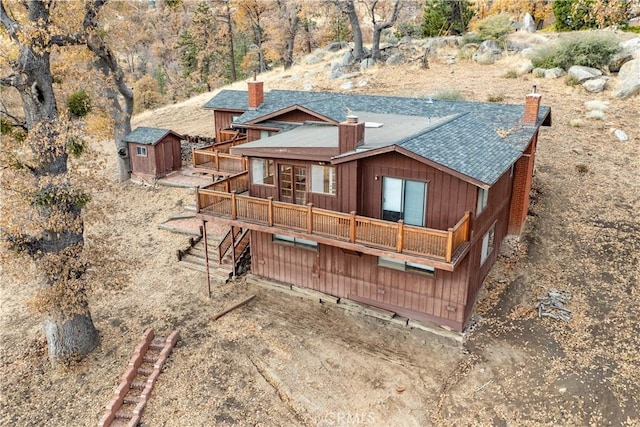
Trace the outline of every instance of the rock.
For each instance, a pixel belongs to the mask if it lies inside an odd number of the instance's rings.
[[[374,63],[373,59],[369,58],[366,58],[362,60],[360,66],[361,71],[371,67],[375,64]]]
[[[317,52],[311,55],[306,58],[305,63],[308,65],[313,65],[319,63],[323,60],[324,54],[324,52],[320,51]]]
[[[361,73],[359,72],[352,72],[354,73],[350,73],[341,75],[341,78],[344,79],[349,79],[361,76]]]
[[[608,79],[604,77],[599,77],[597,78],[587,80],[581,85],[589,92],[594,93],[598,93],[604,90],[607,83]]]
[[[623,131],[619,129],[616,129],[614,133],[618,140],[622,141],[626,141],[629,139],[627,134]]]
[[[399,53],[391,55],[387,58],[386,63],[388,65],[396,65],[401,64],[405,62],[405,58],[403,53]]]
[[[347,47],[348,47],[348,43],[338,42],[332,42],[327,45],[324,49],[326,52],[335,52]]]
[[[528,13],[527,12],[524,16],[523,21],[521,27],[521,31],[525,32],[532,33],[536,31],[536,27],[535,22],[532,16]]]
[[[354,58],[351,52],[345,52],[341,60],[340,64],[345,67],[351,64]]]
[[[304,89],[305,91],[309,91],[313,90],[315,86],[314,85],[313,83],[308,82],[304,84]]]
[[[634,59],[640,59],[640,37],[636,37],[625,41],[619,44],[622,52],[626,53],[631,54]]]
[[[527,74],[532,72],[534,68],[531,60],[527,59],[520,66],[517,71],[517,75],[522,75]]]
[[[535,49],[531,47],[527,47],[519,52],[520,55],[526,58],[531,58],[535,53]]]
[[[594,68],[583,66],[575,65],[570,67],[568,71],[569,76],[580,83],[582,83],[588,80],[601,76],[602,72],[599,70]]]
[[[572,152],[576,154],[581,155],[585,152],[584,151],[581,147],[574,147],[573,149],[572,147]]]
[[[608,67],[609,72],[615,73],[619,72],[620,69],[625,63],[634,59],[632,54],[628,52],[619,52],[614,54],[609,62]]]
[[[368,85],[368,80],[364,79],[362,79],[358,82],[358,86],[360,87],[364,87],[364,86]]]
[[[620,99],[625,99],[635,95],[640,92],[640,59],[634,59],[624,64],[620,69],[618,74],[617,85],[614,91],[613,96]]]
[[[353,88],[353,83],[349,81],[350,82],[346,82],[341,85],[340,88],[344,90],[348,90]]]
[[[567,73],[561,68],[558,67],[550,69],[545,69],[544,72],[544,78],[551,79],[559,78],[565,75]]]
[[[520,53],[526,49],[530,48],[529,44],[525,43],[511,41],[507,41],[507,51],[516,53]]]
[[[495,41],[489,40],[484,40],[480,45],[477,51],[473,54],[472,59],[479,64],[486,65],[493,64],[496,60],[500,58],[502,54],[502,50]]]
[[[446,64],[449,65],[454,65],[456,63],[456,59],[455,57],[451,57],[446,60]]]
[[[545,73],[547,70],[543,68],[534,68],[532,71],[533,76],[536,77],[540,77],[544,78],[545,77]]]

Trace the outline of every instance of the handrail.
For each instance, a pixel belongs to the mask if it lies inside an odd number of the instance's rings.
[[[203,149],[197,149],[195,147],[192,151],[192,160],[194,167],[198,167],[209,170],[233,173],[247,171],[248,167],[247,158],[240,156],[221,152],[217,150]]]
[[[355,212],[345,213],[316,208],[311,203],[305,206],[276,201],[271,198],[264,199],[207,189],[197,189],[197,200],[198,212],[210,213],[220,216],[243,220],[261,225],[285,228],[307,233],[394,251],[434,257],[450,263],[453,255],[460,246],[469,239],[470,213],[466,213],[458,223],[447,231],[409,225],[402,222],[393,222],[356,215]]]

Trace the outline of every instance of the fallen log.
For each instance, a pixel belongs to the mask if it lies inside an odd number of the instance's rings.
[[[256,295],[251,295],[251,296],[244,300],[232,306],[213,316],[214,321],[234,310],[246,304],[256,297]]]

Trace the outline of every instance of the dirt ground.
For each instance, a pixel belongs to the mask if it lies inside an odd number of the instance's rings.
[[[157,382],[141,421],[143,426],[307,425],[312,426],[360,425],[375,426],[476,425],[640,425],[640,294],[639,290],[640,212],[640,97],[625,101],[612,99],[609,91],[593,95],[558,80],[538,79],[529,75],[505,79],[505,72],[517,68],[518,61],[510,57],[494,65],[480,66],[463,61],[447,66],[446,56],[431,58],[431,69],[376,67],[363,74],[369,84],[357,92],[427,96],[447,87],[458,91],[468,100],[484,101],[499,95],[508,103],[521,103],[535,83],[545,105],[552,107],[553,127],[541,129],[532,202],[524,236],[504,253],[489,275],[464,347],[434,335],[359,316],[326,305],[257,288],[241,280],[214,287],[212,300],[207,299],[205,274],[180,267],[174,251],[185,246],[188,238],[156,227],[194,200],[189,189],[121,184],[95,196],[96,203],[110,204],[110,216],[87,226],[87,236],[108,236],[130,267],[132,279],[127,288],[116,290],[100,287],[91,297],[92,314],[102,340],[99,348],[77,365],[65,370],[49,367],[41,326],[24,305],[33,291],[32,285],[1,280],[0,426],[95,426],[144,329],[152,327],[161,335],[179,328],[182,337]],[[212,116],[199,108],[212,94],[205,94],[197,99],[138,116],[133,124],[168,127],[181,133],[212,134]],[[573,319],[567,323],[537,317],[533,305],[548,289],[570,290]],[[309,76],[318,71],[310,67],[266,74],[266,88],[301,89]],[[605,120],[586,119],[586,100],[608,101]],[[214,322],[211,316],[251,294],[257,294],[257,299]],[[344,81],[331,81],[316,75],[317,88],[336,91]],[[104,176],[113,183],[115,176],[111,145],[105,145],[109,160]],[[629,141],[619,142],[610,130],[619,127],[629,135]]]

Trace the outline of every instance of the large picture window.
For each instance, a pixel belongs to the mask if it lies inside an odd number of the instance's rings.
[[[481,256],[481,265],[483,265],[486,260],[493,251],[495,244],[495,222],[483,237],[482,241]]]
[[[252,182],[253,184],[274,185],[274,171],[275,169],[273,160],[269,159],[255,158],[251,160]]]
[[[378,266],[383,267],[399,270],[401,271],[427,273],[425,274],[435,275],[435,268],[431,266],[422,264],[407,262],[402,261],[391,258],[383,257],[378,257]]]
[[[311,170],[312,177],[311,184],[311,191],[314,193],[318,193],[334,195],[336,194],[336,172],[335,167],[330,166],[312,165]]]
[[[274,242],[290,244],[296,246],[313,249],[317,249],[318,243],[314,241],[309,240],[300,238],[296,238],[284,235],[274,234],[273,239]]]
[[[478,188],[477,201],[477,206],[476,215],[480,214],[486,207],[488,203],[488,196],[489,190],[487,189],[482,188]]]

